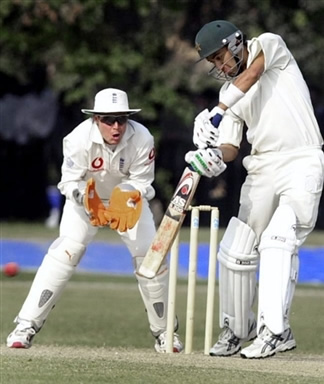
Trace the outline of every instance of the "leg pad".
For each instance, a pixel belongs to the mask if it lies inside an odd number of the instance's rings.
[[[248,225],[233,217],[228,226],[221,242],[218,257],[220,268],[219,284],[220,288],[220,327],[229,327],[237,337],[244,339],[248,336],[249,326],[254,319],[254,315],[251,309],[255,297],[256,277],[256,271],[258,264],[258,254],[256,248],[256,237],[254,232]]]

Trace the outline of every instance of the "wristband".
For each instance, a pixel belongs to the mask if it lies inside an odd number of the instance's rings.
[[[225,105],[229,108],[230,108],[235,104],[242,98],[244,97],[245,93],[243,92],[237,87],[233,84],[230,84],[226,91],[221,95],[220,96],[219,102]]]

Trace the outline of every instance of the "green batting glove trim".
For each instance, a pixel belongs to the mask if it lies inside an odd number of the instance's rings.
[[[195,156],[196,158],[203,167],[203,168],[207,170],[208,168],[207,164],[206,164],[200,156],[197,155]]]
[[[202,174],[198,168],[196,166],[194,162],[189,163],[191,164],[191,166],[195,172],[197,172],[201,177],[202,175]]]

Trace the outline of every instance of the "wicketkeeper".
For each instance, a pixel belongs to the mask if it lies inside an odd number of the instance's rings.
[[[88,245],[93,239],[100,227],[109,227],[116,230],[127,247],[132,257],[139,289],[147,313],[150,329],[155,339],[155,348],[157,352],[166,352],[166,315],[168,296],[168,269],[166,263],[162,265],[157,276],[153,279],[146,279],[136,273],[150,245],[155,233],[155,226],[152,213],[149,207],[149,201],[156,195],[153,187],[155,158],[154,139],[145,126],[129,118],[141,109],[130,109],[125,91],[109,88],[96,93],[93,109],[83,109],[82,112],[91,116],[80,124],[69,134],[63,140],[64,161],[62,167],[62,177],[58,187],[66,199],[60,226],[59,237],[51,244],[35,277],[27,297],[15,321],[17,325],[14,331],[7,337],[7,346],[13,348],[29,348],[35,335],[39,332],[52,309],[58,300],[84,254]],[[175,352],[180,352],[184,347],[174,332],[173,348]],[[106,257],[115,257],[112,253]],[[177,331],[178,324],[174,324]]]
[[[296,61],[280,36],[272,33],[264,33],[250,40],[233,24],[223,20],[217,20],[204,25],[196,36],[196,47],[201,60],[205,59],[213,65],[210,74],[225,82],[220,91],[218,105],[210,111],[205,109],[195,119],[193,141],[199,150],[187,152],[186,159],[199,174],[209,177],[218,176],[226,167],[224,163],[236,159],[242,138],[244,123],[247,127],[247,139],[251,146],[251,154],[242,160],[248,174],[241,190],[239,216],[231,219],[221,242],[218,257],[220,265],[219,287],[220,293],[220,326],[223,330],[210,352],[211,356],[230,356],[240,351],[244,342],[255,339],[253,343],[241,351],[242,358],[263,358],[295,348],[296,344],[289,321],[289,316],[298,274],[298,250],[315,226],[323,186],[324,158],[322,149],[323,141],[314,113],[308,89]],[[256,272],[259,265],[258,316],[254,315],[252,308],[256,291]]]

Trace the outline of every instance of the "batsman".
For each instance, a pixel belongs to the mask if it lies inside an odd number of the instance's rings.
[[[108,228],[117,231],[130,252],[133,262],[139,290],[146,310],[150,329],[155,339],[155,350],[162,353],[166,351],[166,312],[168,297],[168,269],[166,263],[162,264],[154,280],[140,276],[137,272],[155,234],[155,225],[149,203],[156,193],[153,188],[155,157],[154,140],[148,129],[129,117],[141,109],[129,109],[127,92],[112,88],[102,90],[95,95],[94,109],[82,109],[82,112],[90,116],[63,139],[63,155],[62,176],[58,187],[66,199],[59,230],[59,236],[50,246],[37,272],[27,297],[15,321],[17,326],[7,339],[7,346],[13,348],[30,348],[35,335],[39,332],[52,309],[56,304],[64,289],[82,258],[89,244],[94,238],[99,228]],[[183,345],[174,332],[173,345],[174,352],[181,352]],[[107,316],[115,309],[107,307]],[[106,258],[119,256],[112,254],[107,254]],[[175,320],[175,332],[178,326]]]
[[[211,356],[230,356],[240,352],[242,358],[264,358],[296,348],[296,342],[290,325],[290,312],[299,270],[298,250],[314,227],[316,222],[323,185],[324,166],[323,141],[313,110],[310,93],[296,61],[282,38],[278,35],[268,32],[248,40],[239,28],[226,20],[216,20],[204,25],[196,35],[195,45],[201,60],[207,60],[212,66],[209,74],[224,83],[220,90],[218,105],[211,110],[204,110],[195,118],[193,140],[198,150],[186,153],[186,160],[200,175],[211,177],[219,175],[224,168],[219,167],[220,161],[233,161],[237,156],[246,126],[246,137],[251,146],[251,153],[242,160],[247,174],[241,190],[238,216],[230,220],[220,244],[218,256],[219,264],[220,326],[222,330],[217,341],[210,351]],[[255,315],[253,304],[256,297],[256,272],[259,267],[258,309]],[[253,341],[249,346],[244,346],[245,341]]]

